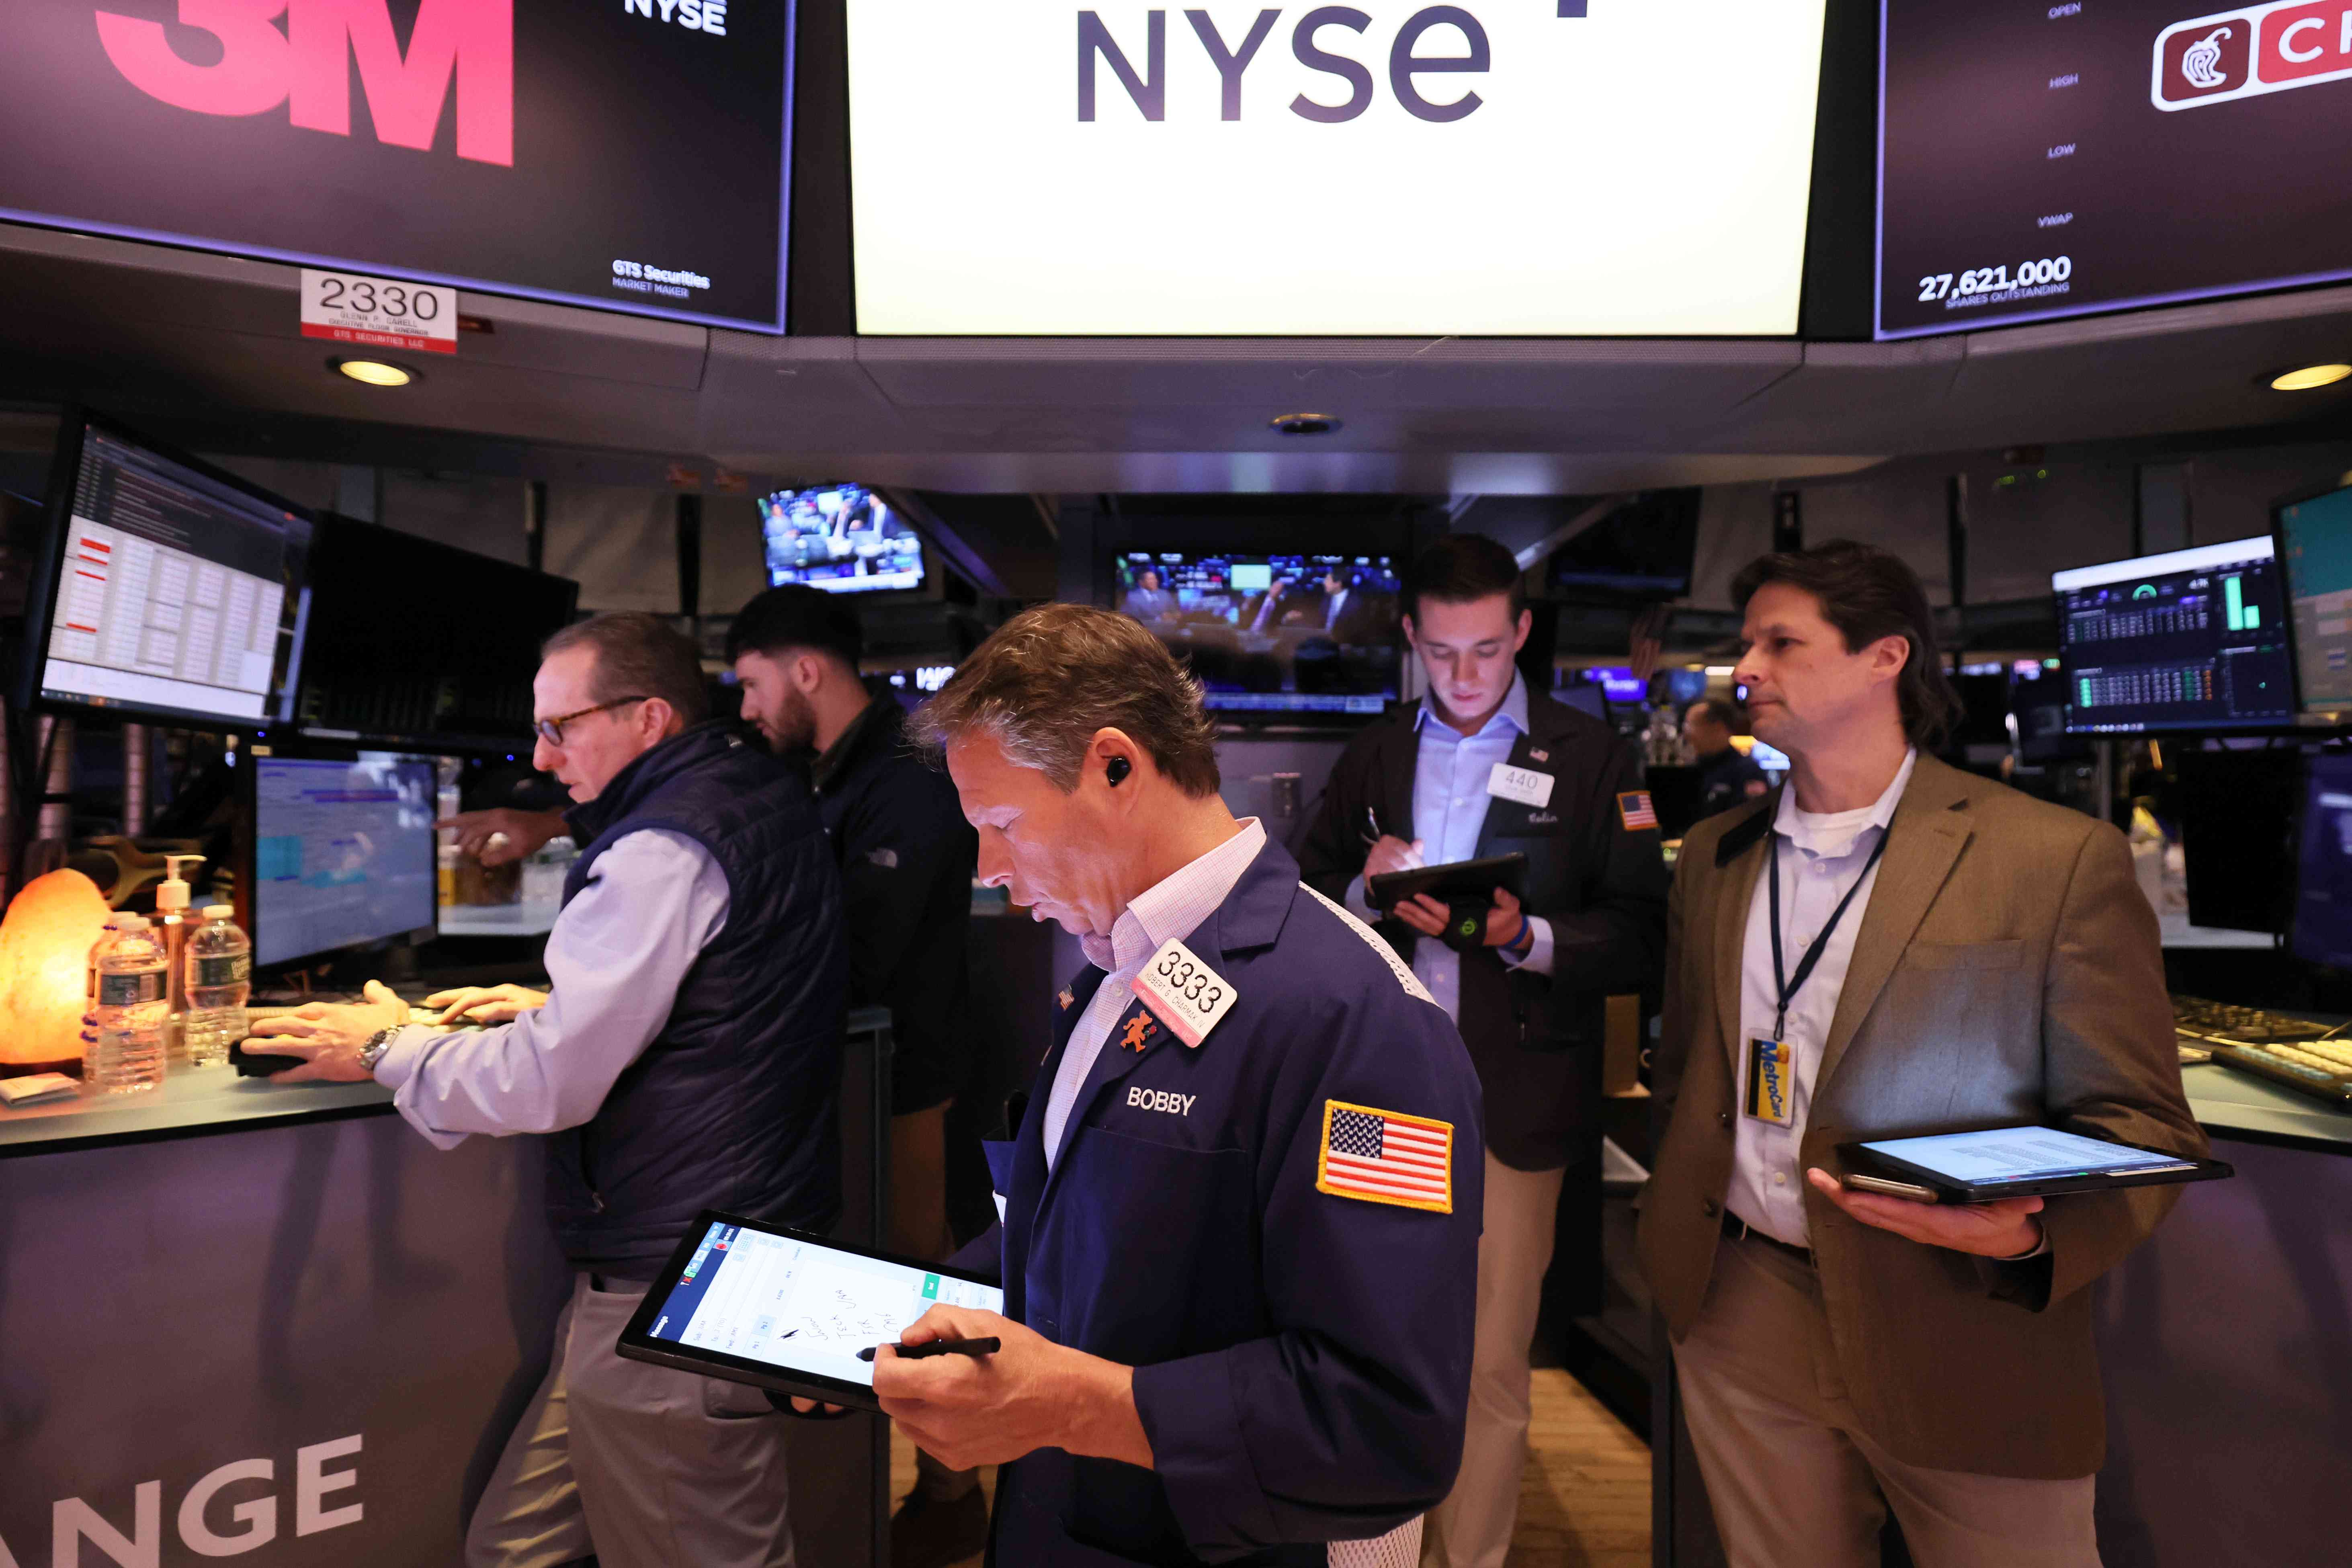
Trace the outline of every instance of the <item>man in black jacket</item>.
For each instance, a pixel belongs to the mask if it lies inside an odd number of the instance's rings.
[[[1400,904],[1381,928],[1460,1029],[1481,1079],[1487,1147],[1475,1355],[1463,1468],[1451,1495],[1429,1518],[1430,1561],[1445,1568],[1501,1568],[1515,1521],[1529,1409],[1529,1348],[1564,1187],[1571,1203],[1597,1206],[1604,997],[1655,989],[1662,962],[1667,880],[1655,821],[1633,754],[1603,723],[1528,690],[1513,663],[1530,629],[1514,556],[1492,540],[1462,534],[1440,540],[1416,561],[1405,586],[1403,628],[1430,681],[1424,701],[1362,731],[1342,754],[1299,858],[1307,883],[1370,919],[1365,879],[1373,874],[1514,853],[1527,856],[1524,901],[1498,887],[1489,908],[1470,920],[1427,897]]]

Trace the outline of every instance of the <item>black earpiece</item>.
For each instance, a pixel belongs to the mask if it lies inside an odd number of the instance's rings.
[[[1124,756],[1114,756],[1108,761],[1106,771],[1108,784],[1115,787],[1129,775],[1131,769],[1131,763]]]

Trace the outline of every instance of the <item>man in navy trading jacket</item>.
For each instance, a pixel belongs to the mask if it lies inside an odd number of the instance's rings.
[[[1370,930],[1300,882],[1297,866],[1255,820],[1235,821],[1224,806],[1202,690],[1143,626],[1104,609],[1055,604],[1016,616],[976,652],[915,722],[944,752],[966,816],[979,831],[981,879],[1079,936],[1093,964],[1059,995],[1057,1038],[997,1165],[1006,1315],[935,1307],[903,1338],[1001,1336],[994,1356],[877,1360],[876,1394],[914,1441],[952,1466],[1000,1463],[992,1560],[1004,1568],[1104,1568],[1114,1563],[1412,1564],[1422,1514],[1447,1492],[1459,1458],[1469,1369],[1483,1155],[1475,1072],[1446,1016]]]

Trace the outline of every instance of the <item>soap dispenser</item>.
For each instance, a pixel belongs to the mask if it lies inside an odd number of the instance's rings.
[[[183,853],[164,856],[168,877],[157,886],[154,900],[157,921],[168,961],[167,981],[169,1004],[166,1028],[166,1049],[175,1052],[179,1049],[182,1017],[185,1005],[182,956],[193,889],[182,873],[182,862],[203,863],[205,856]]]

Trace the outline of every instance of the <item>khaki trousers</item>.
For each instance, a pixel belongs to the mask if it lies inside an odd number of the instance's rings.
[[[1862,1430],[1841,1381],[1815,1276],[1808,1264],[1756,1239],[1724,1240],[1698,1323],[1675,1351],[1681,1396],[1720,1537],[1732,1568],[1878,1568],[1880,1530],[1891,1504],[1918,1568],[2100,1568],[2092,1513],[2095,1478],[2063,1480],[2018,1479],[1928,1468],[1898,1460]]]
[[[1527,1460],[1531,1385],[1530,1350],[1537,1325],[1542,1282],[1551,1259],[1564,1169],[1528,1173],[1507,1166],[1489,1152],[1485,1155],[1484,1230],[1479,1243],[1473,1363],[1462,1465],[1454,1489],[1428,1517],[1424,1561],[1440,1568],[1501,1568],[1509,1551]]]
[[[619,1358],[613,1346],[645,1294],[641,1284],[597,1291],[583,1273],[559,1321],[551,1369],[508,1443],[471,1521],[466,1546],[467,1568],[552,1568],[594,1553],[604,1568],[791,1568],[794,1559],[786,1515],[783,1418],[756,1388]]]

